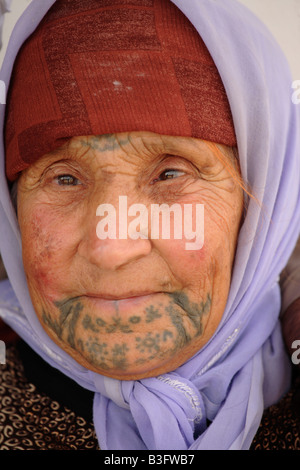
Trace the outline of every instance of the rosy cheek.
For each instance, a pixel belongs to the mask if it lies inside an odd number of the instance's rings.
[[[26,275],[29,285],[34,286],[35,290],[40,293],[47,292],[49,297],[55,296],[55,291],[58,281],[58,272],[59,267],[58,262],[62,247],[63,234],[57,228],[58,224],[47,215],[43,214],[43,210],[39,210],[31,215],[30,219],[26,221],[26,227],[22,232],[23,258]]]
[[[195,284],[199,285],[203,283],[203,278],[207,278],[208,273],[209,269],[208,264],[208,258],[210,259],[203,246],[200,250],[186,251],[178,262],[178,268],[182,273],[182,278],[188,280],[188,283],[190,286]],[[201,283],[199,282],[201,278]],[[208,279],[205,280],[208,281]]]
[[[204,243],[201,249],[186,250],[186,240],[164,240],[160,241],[163,252],[163,256],[168,260],[168,264],[175,270],[181,273],[185,273],[185,276],[193,275],[195,271],[203,270],[206,264],[206,261],[209,255],[209,251]],[[194,248],[197,246],[195,244]],[[163,243],[164,247],[162,247]]]

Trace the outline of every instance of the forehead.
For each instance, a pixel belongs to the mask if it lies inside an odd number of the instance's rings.
[[[71,139],[63,146],[46,155],[40,159],[40,163],[46,160],[55,160],[63,157],[75,160],[88,161],[91,165],[97,162],[102,162],[116,159],[127,163],[140,161],[148,164],[156,158],[166,154],[169,155],[179,156],[196,163],[200,163],[206,165],[212,165],[216,160],[216,153],[212,150],[211,143],[209,145],[206,141],[199,139],[190,137],[172,136],[140,131],[136,132],[109,134],[93,136],[78,136]],[[226,156],[232,158],[232,153],[229,147],[222,146]]]

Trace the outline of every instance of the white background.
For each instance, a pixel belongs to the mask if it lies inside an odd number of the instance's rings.
[[[289,61],[294,80],[300,80],[300,0],[238,0],[250,9],[264,22],[274,35],[284,51]],[[11,30],[16,20],[32,0],[12,0],[11,12],[5,15],[3,34],[3,46],[0,55],[0,63],[2,63],[3,56]]]

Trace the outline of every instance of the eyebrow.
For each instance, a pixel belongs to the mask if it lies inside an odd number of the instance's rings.
[[[221,160],[216,158],[216,155],[206,143],[205,141],[198,139],[194,139],[192,138],[185,141],[179,137],[177,142],[168,142],[166,147],[167,153],[174,154],[174,155],[178,154],[182,157],[187,159],[195,164],[200,164],[208,167],[212,167]]]
[[[192,163],[212,167],[216,164],[216,154],[205,141],[190,137],[172,136],[152,134],[144,135],[140,134],[141,141],[142,145],[139,145],[132,140],[132,133],[139,138],[139,132],[133,133],[130,132],[122,135],[114,134],[109,134],[85,136],[75,136],[69,140],[65,145],[50,152],[46,156],[74,160],[74,156],[84,157],[90,150],[101,153],[109,152],[130,145],[132,148],[132,152],[141,158],[148,160],[165,155],[175,156],[179,156],[188,160]],[[223,155],[230,160],[234,160],[232,155],[227,153]]]
[[[86,136],[89,138],[85,141],[82,137],[79,141],[83,146],[88,147],[94,150],[101,152],[111,151],[116,149],[116,147],[121,146],[128,144],[130,141],[129,136],[118,139],[116,138],[116,134],[102,134],[104,135]]]

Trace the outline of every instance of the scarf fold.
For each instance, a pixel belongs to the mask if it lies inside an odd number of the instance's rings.
[[[285,354],[279,325],[280,299],[278,277],[287,262],[299,235],[300,219],[300,176],[299,151],[300,107],[293,104],[291,98],[291,78],[286,61],[274,40],[256,18],[240,4],[232,0],[174,0],[174,2],[193,24],[203,39],[219,71],[230,103],[238,144],[240,165],[243,177],[250,185],[257,200],[249,198],[246,217],[240,232],[228,301],[219,327],[209,342],[194,356],[175,371],[155,378],[124,382],[107,378],[83,368],[50,340],[37,320],[29,295],[22,263],[21,240],[5,177],[3,143],[1,143],[0,200],[0,250],[10,281],[0,282],[0,316],[45,360],[84,387],[95,392],[94,407],[94,422],[101,449],[170,449],[174,450],[227,449],[245,449],[249,447],[259,425],[264,408],[277,401],[288,388],[290,377],[289,359]],[[4,61],[0,78],[8,85],[14,59],[20,46],[37,25],[55,0],[33,0],[18,23]],[[5,106],[1,105],[1,123],[3,127]]]
[[[102,393],[96,394],[94,407],[96,430],[99,434],[99,439],[103,444],[105,449],[124,449],[129,450],[133,448],[141,450],[149,449],[166,450],[176,449],[181,450],[186,450],[192,445],[196,434],[201,434],[206,427],[206,414],[201,394],[191,381],[179,376],[175,372],[161,376],[137,381],[122,382],[112,379],[104,379],[105,385],[105,391],[101,388],[103,384],[102,380],[100,387]],[[124,435],[124,427],[118,426],[120,406],[126,423],[126,440],[123,444]],[[98,406],[107,412],[105,423],[98,418]],[[123,399],[116,399],[116,389],[119,389],[119,396]],[[132,437],[132,432],[140,438]],[[109,432],[110,427],[115,432]]]

